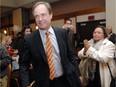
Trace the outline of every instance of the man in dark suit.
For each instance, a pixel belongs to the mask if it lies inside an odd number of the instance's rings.
[[[116,44],[116,34],[112,32],[112,27],[110,26],[108,26],[106,30],[108,34],[108,39],[115,44]]]
[[[30,84],[29,79],[29,68],[30,60],[33,66],[33,70],[34,74],[33,75],[35,82],[34,87],[81,87],[80,74],[77,61],[72,52],[70,49],[68,42],[67,34],[66,30],[52,27],[51,24],[52,14],[52,10],[49,4],[49,3],[41,1],[42,2],[37,2],[34,6],[32,10],[32,12],[35,18],[36,23],[39,27],[39,30],[34,31],[32,34],[25,36],[24,51],[23,58],[20,64],[20,74],[22,85],[24,87],[32,87],[28,84]],[[52,79],[51,80],[50,73],[50,65],[49,67],[47,52],[48,52],[46,46],[47,41],[46,36],[46,32],[49,32],[50,34],[50,38],[52,45],[54,67],[54,71],[55,73]]]

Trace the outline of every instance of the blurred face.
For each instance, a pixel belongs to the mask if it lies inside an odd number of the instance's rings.
[[[109,35],[112,31],[112,28],[110,27],[109,26],[106,30]]]
[[[26,35],[30,34],[31,32],[30,28],[27,28],[24,33]]]
[[[47,30],[48,30],[51,24],[52,14],[49,14],[49,12],[45,5],[41,4],[42,5],[37,5],[39,6],[35,7],[33,14],[34,13],[35,20],[37,25],[38,25],[40,29]]]
[[[6,42],[7,44],[11,44],[12,42],[12,38],[9,36],[6,37]]]
[[[104,39],[104,34],[102,29],[100,28],[96,28],[93,33],[93,37],[94,41],[97,41],[95,42],[102,40],[100,39]]]
[[[66,25],[70,26],[71,25],[71,21],[67,20],[66,23]]]

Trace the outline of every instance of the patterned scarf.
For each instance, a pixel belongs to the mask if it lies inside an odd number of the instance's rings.
[[[91,58],[89,58],[88,64],[89,62],[88,68],[89,66],[88,71],[88,78],[92,80],[94,79],[94,74],[96,71],[96,60],[95,60]],[[94,40],[92,38],[90,41],[91,46],[95,49],[97,50],[95,51],[99,51],[100,48],[102,44],[103,40],[97,41],[99,42],[94,42]]]
[[[84,78],[85,81],[84,82],[85,86],[87,84],[89,79],[92,80],[94,79],[94,75],[96,71],[96,60],[95,60],[92,58],[85,58],[83,59],[82,59],[79,66],[81,74]],[[96,49],[97,52],[100,48],[102,44],[103,40],[97,41],[99,42],[94,42],[94,41],[92,38],[90,41],[90,45],[95,49]]]

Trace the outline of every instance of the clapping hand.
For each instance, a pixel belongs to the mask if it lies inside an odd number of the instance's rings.
[[[84,52],[85,54],[87,50],[88,50],[90,46],[90,42],[86,39],[82,42],[84,42]]]

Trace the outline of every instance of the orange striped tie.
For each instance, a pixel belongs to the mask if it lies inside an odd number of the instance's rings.
[[[53,57],[52,48],[52,42],[50,40],[50,34],[47,30],[46,35],[46,51],[48,63],[50,71],[50,73],[49,77],[52,81],[53,79],[55,74],[54,65]]]

